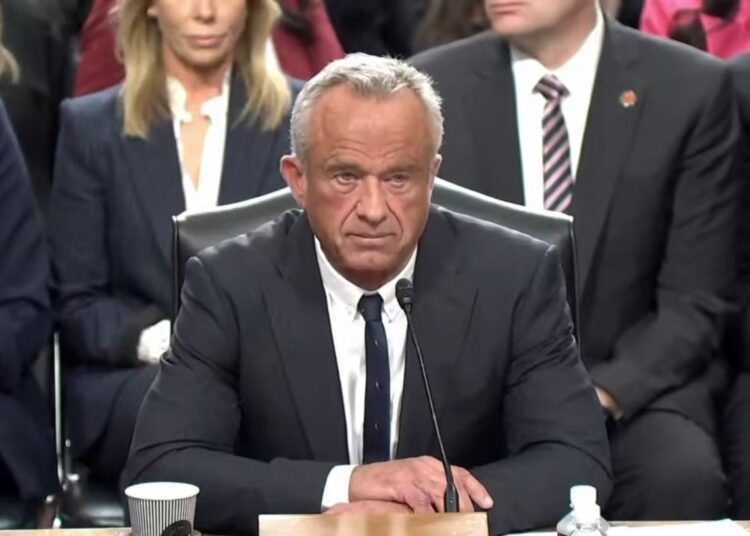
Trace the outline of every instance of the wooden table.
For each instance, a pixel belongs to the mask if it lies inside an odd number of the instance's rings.
[[[473,535],[487,535],[486,514],[460,515],[453,516],[448,514],[422,516],[405,514],[385,517],[371,516],[260,516],[260,536],[348,536],[352,535],[365,536],[406,536]],[[673,524],[676,522],[651,522],[647,523],[614,523],[615,526],[661,526]],[[736,522],[746,530],[750,532],[750,521]]]
[[[25,530],[0,531],[0,536],[131,536],[131,531],[129,527],[123,527],[119,528],[107,528],[85,529],[47,529]]]
[[[460,535],[475,536],[488,536],[487,516],[484,512],[474,514],[428,514],[424,515],[414,514],[325,516],[309,516],[305,515],[291,516],[260,516],[260,536],[266,536],[427,536],[456,536]]]
[[[107,529],[77,529],[41,530],[0,531],[0,536],[130,536],[130,528],[109,528]],[[366,534],[361,525],[352,525],[343,518],[320,516],[325,523],[334,523],[327,526],[331,531],[324,533],[328,535],[345,536]],[[421,535],[432,534],[429,530],[429,525],[416,523],[421,532],[408,533]],[[641,526],[668,525],[672,523],[658,522],[650,523],[626,523],[627,526]],[[750,533],[750,521],[738,521],[737,523]],[[468,527],[456,525],[454,534],[461,534],[460,530]],[[288,532],[278,532],[269,534],[281,535],[292,534]],[[468,528],[474,528],[473,523],[480,520],[472,520],[472,525]],[[350,529],[354,532],[345,532],[344,529]],[[407,534],[395,532],[393,534]],[[393,527],[398,529],[397,524]],[[296,532],[295,536],[301,535]],[[370,529],[366,525],[364,528]],[[302,533],[306,535],[312,533]]]

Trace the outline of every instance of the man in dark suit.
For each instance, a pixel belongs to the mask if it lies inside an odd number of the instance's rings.
[[[412,43],[416,29],[426,9],[427,2],[423,0],[359,0],[355,2],[348,0],[324,0],[332,24],[344,51],[348,53],[361,52],[376,55],[409,56],[412,52]]]
[[[618,16],[618,20],[622,23],[628,26],[636,29],[639,28],[640,22],[640,18],[643,7],[644,0],[622,0]]]
[[[0,102],[0,238],[0,373],[0,528],[34,528],[38,510],[46,496],[56,491],[57,483],[54,445],[48,408],[32,373],[32,366],[48,338],[53,326],[49,300],[49,267],[41,220],[35,204],[27,171],[4,107]],[[23,511],[17,520],[22,526],[8,526],[3,524],[9,497],[16,503],[20,498]]]
[[[439,101],[425,76],[398,60],[356,55],[332,63],[303,89],[292,113],[293,156],[283,157],[282,172],[304,211],[288,213],[264,228],[209,249],[188,262],[183,297],[171,348],[140,412],[124,481],[175,480],[192,482],[201,488],[195,525],[201,530],[224,533],[257,532],[257,515],[278,513],[425,512],[442,509],[445,483],[413,345],[406,343],[407,320],[395,297],[396,280],[413,277],[415,288],[414,320],[430,375],[448,457],[454,465],[462,512],[487,508],[493,533],[550,525],[565,513],[569,486],[589,482],[606,498],[609,486],[608,456],[603,421],[591,383],[578,359],[561,271],[554,249],[527,236],[430,206],[431,188],[438,168],[442,121]]]
[[[51,186],[55,148],[57,139],[60,102],[68,95],[71,82],[72,53],[60,22],[60,14],[56,0],[1,0],[4,16],[4,43],[14,55],[20,67],[20,75],[18,81],[0,84],[0,91],[21,146],[32,181],[32,185],[43,214],[46,214]]]
[[[600,0],[603,10],[614,18],[616,18],[623,24],[638,29],[640,25],[640,18],[643,5],[643,0]]]
[[[595,382],[602,406],[612,421],[610,437],[615,485],[608,512],[615,519],[710,518],[723,515],[726,503],[719,456],[717,451],[712,393],[722,386],[722,364],[716,355],[734,276],[733,243],[735,186],[730,174],[736,129],[730,82],[721,63],[676,44],[652,39],[604,18],[595,0],[524,1],[486,0],[493,31],[424,53],[412,61],[433,76],[444,99],[446,127],[442,176],[473,189],[512,202],[568,212],[575,217],[579,285],[581,356]]]
[[[730,67],[738,100],[741,134],[737,150],[736,176],[741,188],[740,198],[739,245],[739,281],[740,313],[730,326],[728,339],[731,353],[738,374],[725,408],[723,443],[727,476],[732,498],[731,516],[740,519],[750,518],[750,218],[749,214],[750,204],[750,109],[750,54],[742,54],[732,61]]]

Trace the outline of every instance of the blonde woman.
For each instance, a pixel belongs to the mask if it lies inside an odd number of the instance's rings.
[[[48,428],[49,419],[43,399],[31,371],[32,365],[50,332],[52,322],[48,291],[48,259],[39,215],[35,204],[28,174],[4,105],[0,100],[0,225],[0,358],[0,528],[34,528],[37,510],[46,495],[54,493],[57,487],[54,448]],[[4,80],[17,78],[17,66],[8,51],[0,44],[0,77]],[[2,18],[0,13],[0,41],[2,37]],[[14,510],[17,514],[9,518],[7,514]]]
[[[254,197],[283,187],[277,164],[288,146],[288,115],[295,88],[276,70],[266,66],[266,44],[279,13],[275,0],[117,0],[118,44],[127,75],[121,86],[64,103],[51,209],[53,260],[64,359],[71,368],[67,392],[72,455],[87,462],[98,476],[115,481],[125,461],[136,413],[161,355],[168,347],[171,268],[171,217],[187,209],[202,209]]]

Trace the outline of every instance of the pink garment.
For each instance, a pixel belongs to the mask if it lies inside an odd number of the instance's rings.
[[[701,21],[707,36],[708,53],[726,59],[744,51],[750,50],[750,0],[740,0],[740,8],[736,16],[729,24],[725,24],[722,20],[711,16],[701,15]],[[641,20],[641,31],[658,36],[669,37],[670,31],[675,14],[681,10],[700,9],[702,0],[645,0]]]

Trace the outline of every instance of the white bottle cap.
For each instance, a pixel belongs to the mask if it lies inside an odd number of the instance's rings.
[[[570,504],[571,508],[575,508],[577,505],[590,504],[596,504],[597,498],[597,491],[595,487],[586,485],[577,485],[570,488]]]
[[[600,507],[596,504],[583,504],[576,506],[574,511],[575,519],[578,524],[589,525],[597,524],[600,518]]]

